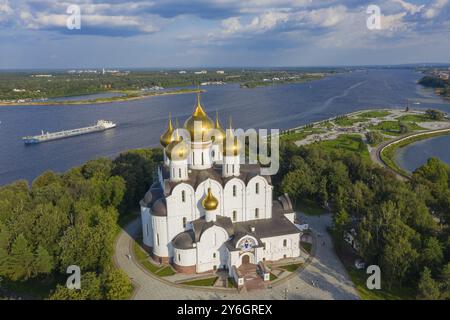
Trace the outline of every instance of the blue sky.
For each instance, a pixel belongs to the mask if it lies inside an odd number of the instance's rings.
[[[450,0],[377,0],[371,1],[349,0],[345,1],[323,0],[158,0],[151,1],[129,0],[81,0],[77,1],[33,0],[0,0],[0,68],[31,68],[146,67],[160,68],[169,67],[300,66],[374,64],[394,64],[428,62],[450,63]],[[68,30],[66,26],[68,6],[77,4],[81,11],[81,30]],[[368,30],[366,22],[369,16],[366,11],[369,4],[378,5],[381,11],[381,30]]]

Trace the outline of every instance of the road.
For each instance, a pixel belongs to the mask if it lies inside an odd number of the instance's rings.
[[[331,239],[326,230],[327,226],[331,224],[331,215],[327,214],[320,217],[301,217],[318,235],[319,243],[315,255],[310,264],[300,271],[291,279],[267,289],[238,293],[227,291],[208,291],[200,289],[194,289],[178,286],[164,281],[145,270],[134,260],[132,251],[134,239],[140,232],[140,218],[133,221],[124,228],[117,239],[115,249],[115,262],[118,267],[125,271],[132,280],[135,286],[135,291],[132,299],[143,300],[173,299],[178,300],[197,300],[212,299],[216,300],[237,299],[259,299],[266,300],[293,299],[328,300],[359,299],[357,292],[340,261],[337,257],[332,247]],[[132,255],[131,260],[126,255]]]

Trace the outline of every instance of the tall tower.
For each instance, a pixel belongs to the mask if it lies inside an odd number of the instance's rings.
[[[173,141],[173,134],[174,130],[173,128],[171,115],[169,112],[169,118],[167,128],[165,132],[160,136],[160,142],[164,149],[165,148]],[[169,160],[164,151],[164,163],[167,165],[169,165]]]
[[[224,141],[223,154],[222,177],[240,176],[240,153],[241,147],[238,140],[234,135],[231,123],[231,118],[230,120],[230,127],[226,133],[226,138]]]
[[[216,110],[215,132],[214,138],[212,146],[211,155],[212,161],[215,163],[221,163],[223,159],[223,153],[222,155],[223,148],[223,144],[226,136],[225,132],[222,128],[219,121],[218,113]]]
[[[214,123],[207,115],[204,111],[200,99],[200,94],[197,95],[197,104],[193,113],[186,121],[184,125],[185,129],[191,134],[190,147],[190,154],[189,165],[191,169],[198,170],[208,169],[212,167],[211,151],[212,141],[209,135],[210,134],[210,130],[214,128]]]
[[[173,141],[165,148],[165,154],[168,160],[169,160],[170,180],[174,182],[183,181],[188,179],[188,167],[189,147],[187,143],[178,135],[178,128],[175,132],[175,137]]]

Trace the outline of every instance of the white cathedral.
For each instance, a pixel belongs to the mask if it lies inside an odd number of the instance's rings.
[[[272,199],[273,189],[270,176],[261,175],[260,165],[240,163],[240,146],[232,130],[223,130],[216,115],[215,123],[204,111],[198,95],[195,111],[185,122],[184,127],[190,134],[193,139],[183,139],[174,128],[170,117],[167,130],[159,139],[164,149],[164,161],[157,170],[158,178],[140,202],[144,244],[150,252],[154,260],[160,263],[169,263],[180,273],[200,273],[223,269],[228,271],[229,275],[235,279],[239,278],[239,267],[247,265],[265,266],[265,262],[300,256],[300,232],[294,224],[294,210],[287,194],[280,196],[277,200]],[[213,129],[220,133],[210,138],[207,132]],[[228,139],[232,139],[232,143],[225,143]]]

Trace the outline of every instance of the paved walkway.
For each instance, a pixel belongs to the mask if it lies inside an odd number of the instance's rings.
[[[319,235],[316,254],[309,265],[298,273],[291,279],[267,289],[238,293],[226,291],[208,291],[200,289],[186,288],[167,283],[156,277],[141,267],[133,258],[128,259],[127,255],[132,255],[133,239],[140,233],[140,217],[126,226],[117,239],[115,251],[115,261],[118,267],[124,270],[132,280],[136,288],[133,299],[174,299],[178,300],[229,299],[314,299],[359,299],[355,289],[344,268],[332,249],[331,239],[326,230],[327,225],[331,224],[331,215],[327,214],[320,217],[300,217],[303,223],[309,223],[310,227]],[[321,246],[323,240],[326,244]]]

